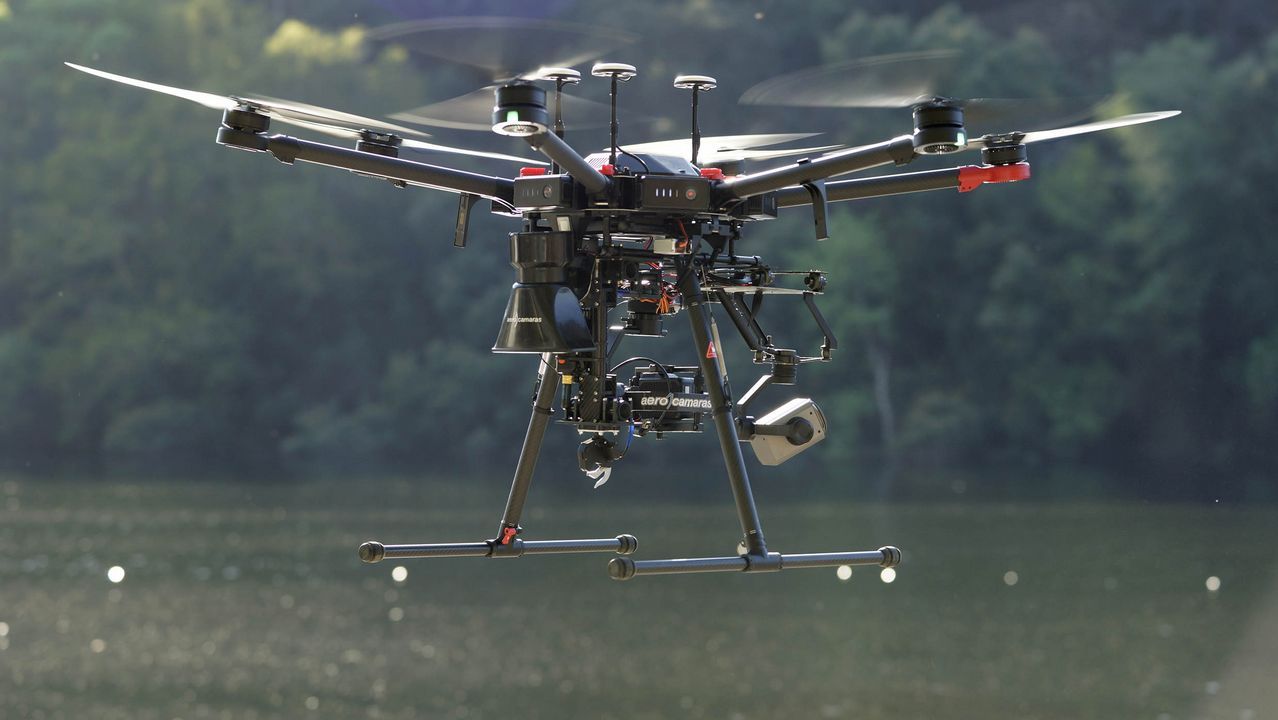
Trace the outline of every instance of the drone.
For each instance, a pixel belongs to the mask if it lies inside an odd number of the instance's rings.
[[[764,388],[795,386],[800,365],[829,361],[839,342],[815,302],[828,283],[822,270],[780,270],[749,251],[742,235],[748,226],[776,218],[781,208],[810,207],[814,236],[827,238],[829,203],[950,189],[961,192],[1029,179],[1028,147],[1034,143],[1170,118],[1180,111],[1147,112],[1056,128],[969,135],[967,124],[976,117],[997,119],[1000,100],[948,98],[924,83],[899,81],[921,67],[948,61],[946,53],[907,53],[792,73],[757,84],[742,96],[743,104],[800,107],[887,107],[910,111],[912,131],[874,144],[774,149],[811,133],[702,136],[698,118],[700,96],[718,85],[709,75],[680,74],[672,85],[691,94],[692,130],[688,138],[633,144],[619,142],[619,88],[639,75],[634,65],[595,61],[589,75],[609,85],[609,148],[583,156],[567,142],[565,111],[594,104],[565,94],[583,75],[567,63],[509,75],[466,97],[390,117],[405,123],[462,127],[464,121],[525,144],[545,157],[541,161],[426,142],[428,134],[414,127],[269,97],[214,94],[161,85],[68,63],[70,67],[101,78],[185,99],[222,112],[215,140],[224,146],[271,156],[289,166],[301,162],[342,169],[404,187],[430,188],[458,195],[452,244],[465,248],[472,211],[481,200],[491,201],[493,213],[522,223],[508,238],[515,281],[492,348],[494,353],[537,355],[539,361],[530,418],[495,537],[477,542],[414,544],[362,543],[360,560],[457,557],[509,558],[548,553],[613,553],[607,572],[618,581],[645,575],[720,572],[773,572],[785,569],[859,565],[896,566],[902,551],[891,545],[868,551],[780,553],[767,545],[742,449],[748,444],[762,465],[777,466],[824,440],[828,432],[825,417],[813,399],[798,397],[756,414],[753,407]],[[742,532],[734,555],[635,561],[636,537],[526,540],[521,520],[544,437],[553,420],[579,433],[578,466],[599,488],[637,438],[715,431]],[[782,346],[760,323],[760,309],[773,297],[802,301],[823,339],[808,353]],[[625,337],[662,337],[666,321],[681,313],[689,318],[696,364],[679,365],[643,356],[613,359]],[[765,372],[739,397],[729,383],[715,312],[725,316]],[[400,157],[404,148],[523,163],[515,178],[484,174]],[[918,158],[980,151],[980,164],[849,179],[834,179],[884,166],[903,167]],[[353,149],[270,132],[273,121],[354,141]],[[799,160],[744,173],[744,163],[797,156]],[[389,39],[424,30],[419,25],[383,33]]]

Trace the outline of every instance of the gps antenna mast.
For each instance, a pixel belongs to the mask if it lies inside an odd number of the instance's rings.
[[[553,130],[554,134],[562,139],[565,134],[565,125],[563,119],[563,89],[566,84],[580,84],[581,73],[575,69],[558,67],[542,68],[539,76],[546,80],[553,80],[555,84],[555,114]],[[558,174],[560,169],[557,163],[552,163],[551,174]]]
[[[611,77],[610,90],[611,120],[610,125],[610,147],[609,164],[615,166],[618,149],[617,90],[619,81],[624,82],[629,80],[637,75],[637,70],[634,66],[622,63],[611,63],[599,62],[592,67],[591,74],[596,77]]]
[[[674,80],[673,86],[678,89],[686,89],[691,90],[692,98],[692,132],[691,137],[692,147],[690,161],[695,167],[698,163],[698,157],[701,140],[701,135],[698,120],[698,104],[699,92],[711,90],[717,86],[717,81],[712,77],[701,75],[679,75]]]

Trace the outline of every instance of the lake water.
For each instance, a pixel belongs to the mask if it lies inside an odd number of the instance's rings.
[[[449,559],[360,564],[354,549],[368,537],[390,542],[477,541],[493,534],[505,489],[383,479],[347,484],[252,485],[208,482],[69,482],[0,477],[0,718],[724,718],[1221,718],[1247,720],[1278,717],[1278,513],[1273,508],[1091,503],[949,504],[765,503],[761,509],[772,550],[806,552],[899,545],[906,557],[889,584],[875,568],[858,568],[844,581],[830,568],[757,575],[723,574],[608,580],[605,555],[543,556],[513,560]],[[586,488],[532,498],[526,538],[639,536],[637,559],[732,553],[738,528],[730,504],[620,503]]]

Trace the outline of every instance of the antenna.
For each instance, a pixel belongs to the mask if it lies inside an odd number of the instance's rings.
[[[542,79],[555,81],[555,113],[553,131],[555,135],[562,139],[565,134],[565,125],[563,119],[563,89],[565,85],[580,83],[581,73],[575,69],[560,67],[549,67],[541,69],[539,75]],[[556,175],[559,171],[558,163],[552,163],[551,173]]]
[[[692,98],[692,148],[690,161],[692,165],[697,166],[701,137],[698,120],[698,104],[699,92],[711,90],[717,86],[717,81],[712,77],[701,75],[679,75],[674,80],[673,86],[678,89],[684,89],[691,90]]]
[[[618,149],[617,93],[618,81],[625,82],[638,75],[635,66],[622,63],[611,63],[599,62],[593,66],[591,72],[594,77],[611,77],[610,96],[611,113],[610,132],[610,149],[609,164],[615,166]]]
[[[565,126],[563,120],[563,89],[566,85],[580,83],[581,73],[575,69],[558,67],[548,67],[541,70],[539,74],[540,79],[553,80],[555,84],[555,107],[554,132],[561,140],[564,136]]]

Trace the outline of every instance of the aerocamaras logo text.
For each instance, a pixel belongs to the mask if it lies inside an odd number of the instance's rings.
[[[712,409],[711,402],[708,397],[691,395],[677,395],[672,397],[668,396],[645,396],[640,399],[640,406],[645,407],[693,409],[697,410],[708,411]]]

